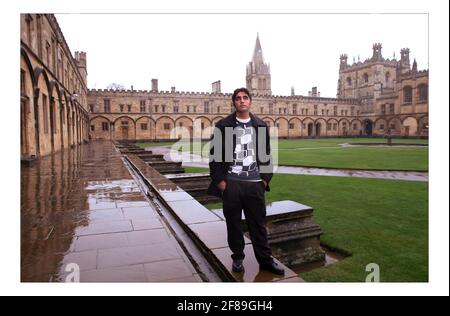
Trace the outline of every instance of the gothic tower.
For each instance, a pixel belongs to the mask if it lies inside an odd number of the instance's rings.
[[[263,55],[258,33],[257,37],[252,60],[247,66],[246,77],[246,86],[252,94],[257,95],[271,95],[271,84],[270,65],[264,63]]]

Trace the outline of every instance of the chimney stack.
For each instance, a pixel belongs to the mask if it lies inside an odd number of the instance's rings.
[[[213,82],[212,85],[212,93],[221,93],[221,81],[219,80],[220,81]]]
[[[152,92],[158,92],[158,79],[153,79],[151,80],[152,84]]]

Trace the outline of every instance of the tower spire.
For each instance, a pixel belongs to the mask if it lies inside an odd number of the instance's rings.
[[[264,62],[263,54],[261,45],[259,37],[259,33],[257,33],[257,36],[252,59],[249,63],[247,67],[247,71],[246,82],[247,87],[252,93],[262,95],[271,95],[271,85],[270,66]]]
[[[252,61],[256,63],[264,63],[263,55],[261,46],[259,37],[259,33],[257,33],[257,37],[254,50],[253,57]]]

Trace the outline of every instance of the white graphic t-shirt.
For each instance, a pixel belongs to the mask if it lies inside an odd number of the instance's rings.
[[[236,146],[233,155],[233,162],[230,166],[228,173],[228,179],[243,181],[261,181],[259,170],[256,160],[256,132],[251,123],[251,119],[243,120],[236,118],[236,123],[235,130],[236,136]]]

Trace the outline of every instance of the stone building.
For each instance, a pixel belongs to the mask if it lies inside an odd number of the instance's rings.
[[[373,45],[373,57],[365,61],[347,65],[347,55],[342,55],[339,74],[337,98],[320,97],[317,87],[313,87],[307,96],[295,95],[293,90],[290,96],[276,96],[271,93],[270,67],[264,60],[260,40],[258,35],[252,59],[247,66],[246,86],[253,94],[252,111],[263,119],[269,125],[279,127],[279,136],[288,138],[303,137],[378,136],[392,135],[397,136],[428,136],[428,71],[417,71],[417,63],[410,67],[408,49],[402,49],[401,61],[384,59],[381,53],[381,44]],[[172,139],[180,137],[208,138],[212,127],[221,119],[233,111],[230,93],[221,93],[220,88],[220,81],[213,83],[211,93],[181,92],[172,87],[171,91],[158,91],[158,79],[152,79],[152,90],[89,90],[88,101],[91,123],[90,136],[94,139],[139,140]]]
[[[347,60],[347,55],[341,55],[338,85],[337,98],[352,98],[360,100],[360,114],[358,118],[362,125],[364,135],[371,135],[384,136],[388,134],[395,136],[428,136],[428,70],[418,71],[415,59],[411,68],[408,48],[401,49],[401,57],[399,61],[394,58],[390,60],[382,57],[382,45],[376,42],[373,46],[373,56],[369,59],[348,65]]]
[[[211,93],[177,91],[175,87],[168,91],[159,91],[157,79],[152,79],[150,90],[87,90],[87,74],[86,53],[76,51],[73,57],[54,16],[49,14],[21,14],[21,158],[26,159],[40,156],[93,139],[120,140],[149,140],[176,139],[180,137],[208,138],[214,125],[232,112],[231,93],[222,93],[220,80],[213,83]],[[409,49],[402,49],[400,60],[383,58],[381,44],[374,44],[372,57],[362,62],[347,63],[348,55],[341,55],[337,94],[336,98],[321,97],[317,87],[313,87],[307,96],[297,95],[292,91],[290,96],[272,96],[271,86],[270,65],[265,63],[259,36],[257,36],[253,57],[247,66],[246,85],[253,94],[252,111],[259,116],[270,126],[278,126],[279,136],[288,138],[309,137],[376,136],[428,136],[428,70],[418,71],[416,60],[411,67],[409,59]]]
[[[58,151],[64,148],[77,145],[89,140],[89,114],[87,110],[87,75],[86,54],[82,52],[75,52],[75,57],[73,57],[54,15],[50,14],[20,14],[20,43],[21,47],[20,60],[21,148],[21,160],[29,160]]]

